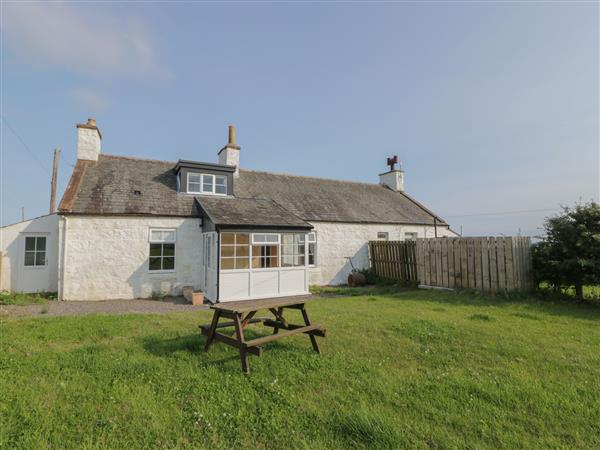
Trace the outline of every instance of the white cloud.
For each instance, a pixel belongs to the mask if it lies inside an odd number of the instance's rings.
[[[152,75],[162,77],[169,75],[158,62],[155,44],[141,20],[109,12],[106,6],[94,8],[89,5],[78,6],[72,3],[27,3],[8,3],[3,6],[4,10],[3,31],[5,35],[5,45],[18,58],[26,61],[31,64],[42,64],[85,73],[134,76],[132,77]]]
[[[104,111],[110,106],[110,100],[106,96],[99,93],[91,89],[87,88],[75,88],[70,93],[72,97],[76,102],[84,107],[88,110],[95,113],[99,112]]]

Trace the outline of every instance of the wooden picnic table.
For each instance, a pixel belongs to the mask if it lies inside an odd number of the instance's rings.
[[[200,325],[201,333],[207,337],[204,351],[208,351],[213,341],[217,340],[238,349],[240,354],[242,369],[245,373],[249,373],[248,353],[261,356],[263,345],[282,338],[296,334],[303,333],[309,335],[314,352],[321,353],[315,336],[325,337],[325,329],[320,326],[311,324],[305,305],[310,300],[307,298],[275,298],[269,299],[239,301],[218,303],[210,307],[214,310],[212,324]],[[243,330],[246,326],[255,323],[261,323],[267,327],[273,328],[273,334],[246,341]],[[283,317],[286,309],[300,310],[304,321],[304,325],[291,324]],[[216,330],[229,327],[235,327],[235,336],[231,337]],[[254,317],[259,310],[269,310],[274,317]],[[232,320],[231,321],[218,323],[222,317]]]

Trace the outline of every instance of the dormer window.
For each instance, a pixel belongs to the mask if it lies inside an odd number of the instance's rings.
[[[227,176],[209,174],[193,173],[187,173],[187,193],[196,194],[227,195]]]

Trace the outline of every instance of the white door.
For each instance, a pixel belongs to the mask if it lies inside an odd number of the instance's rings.
[[[49,287],[50,277],[50,272],[48,264],[49,236],[45,234],[36,233],[38,234],[22,234],[20,238],[21,242],[20,247],[19,270],[18,291],[27,293],[48,291]]]
[[[203,234],[203,282],[205,295],[211,302],[216,302],[217,298],[217,276],[218,246],[218,234],[215,232],[208,232]]]

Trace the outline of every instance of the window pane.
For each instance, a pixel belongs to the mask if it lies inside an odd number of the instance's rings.
[[[173,270],[174,268],[174,262],[175,258],[173,257],[164,257],[163,260],[163,270]]]
[[[249,235],[247,234],[242,234],[238,233],[237,235],[236,233],[236,244],[240,245],[241,244],[245,244],[245,245],[249,244]]]
[[[194,173],[189,173],[188,176],[188,181],[190,182],[197,183],[201,183],[200,174]]]
[[[211,193],[213,192],[213,188],[214,178],[212,175],[203,175],[202,178],[202,191]]]
[[[296,260],[296,265],[300,266],[304,266],[305,264],[305,257],[302,253],[302,255],[299,255]]]
[[[25,252],[25,256],[24,263],[25,266],[33,266],[35,263],[35,253],[33,252]]]
[[[235,261],[236,261],[235,264],[236,269],[246,269],[249,267],[249,263],[248,258],[236,258]]]
[[[235,235],[232,233],[225,233],[221,234],[221,243],[224,245],[233,245],[235,242]]]
[[[233,246],[222,246],[221,249],[221,256],[224,257],[231,257],[235,256],[235,252],[234,251],[235,247]]]
[[[173,230],[165,230],[162,232],[163,240],[166,242],[175,242],[175,231]]]
[[[221,258],[221,269],[226,270],[230,269],[234,269],[234,259],[232,258]]]
[[[311,242],[316,242],[316,233],[314,232],[312,232],[308,234],[308,241]]]
[[[31,251],[35,250],[35,237],[26,237],[25,242],[25,250],[27,251]]]
[[[38,266],[44,266],[45,264],[45,255],[46,255],[45,251],[40,251],[42,252],[36,252],[36,260],[35,265]]]
[[[37,245],[36,250],[39,251],[45,251],[46,249],[46,237],[37,237]]]
[[[215,193],[222,194],[227,194],[226,178],[221,176],[216,176],[215,179]]]
[[[175,255],[175,244],[162,244],[163,246],[163,256],[167,256],[172,257]]]
[[[150,251],[149,255],[152,257],[160,257],[161,255],[161,250],[162,244],[151,243],[150,246]]]
[[[315,259],[314,254],[309,254],[309,265],[315,265]]]
[[[190,183],[192,182],[188,183],[188,187],[187,192],[195,193],[199,193],[200,191],[200,183]]]
[[[247,245],[241,245],[236,246],[236,256],[239,257],[247,257],[249,253],[249,246]]]
[[[293,244],[294,240],[294,235],[290,234],[283,234],[282,237],[282,244],[287,245]]]
[[[161,258],[157,257],[151,257],[149,260],[149,269],[152,270],[161,270]]]

